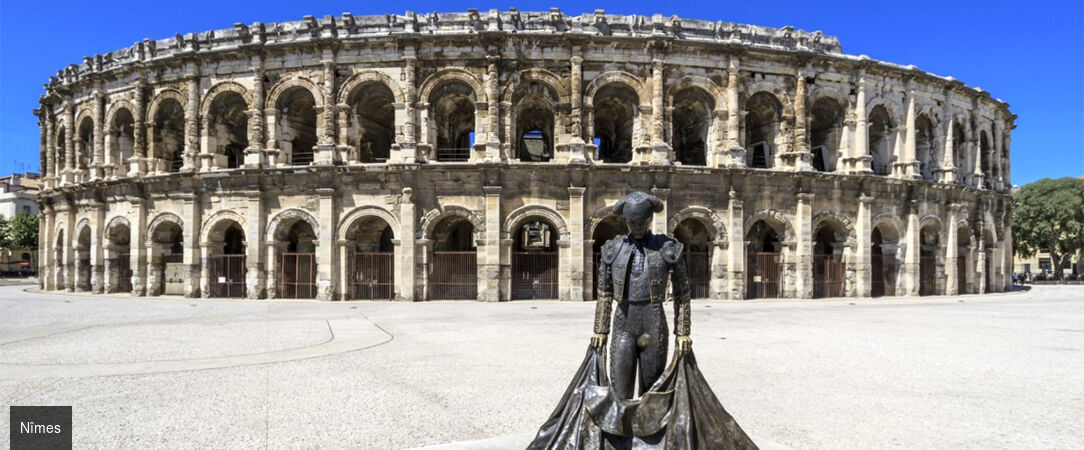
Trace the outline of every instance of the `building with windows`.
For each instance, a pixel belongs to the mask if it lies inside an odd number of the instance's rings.
[[[37,201],[40,177],[37,173],[28,172],[20,174],[15,174],[5,177],[0,177],[0,216],[9,221],[13,219],[17,214],[38,214],[38,206]],[[32,273],[37,270],[37,250],[29,248],[13,248],[0,248],[0,274],[17,275]]]
[[[723,298],[925,295],[1004,290],[1012,280],[1009,144],[1015,118],[1005,103],[950,77],[843,53],[837,38],[820,33],[655,16],[612,15],[600,12],[571,16],[555,9],[547,12],[502,11],[307,18],[297,22],[246,25],[143,42],[66,67],[50,79],[39,109],[44,187],[42,195],[43,287],[50,290],[270,298],[433,300],[463,298],[496,301],[523,298],[592,300],[599,247],[625,228],[609,207],[631,190],[646,190],[665,201],[653,227],[683,241],[696,297]]]

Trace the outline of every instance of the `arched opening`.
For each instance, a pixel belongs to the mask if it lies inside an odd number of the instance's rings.
[[[121,176],[127,173],[126,165],[130,158],[134,156],[134,119],[130,111],[126,108],[121,108],[114,114],[112,123],[109,130],[110,134],[110,145],[109,152],[111,156],[111,166],[112,173],[108,175],[115,177]]]
[[[623,218],[617,215],[611,214],[597,224],[592,234],[592,238],[593,242],[592,247],[592,295],[596,300],[598,297],[598,271],[601,261],[601,248],[607,242],[620,235],[627,234],[628,230],[627,226]]]
[[[596,159],[606,163],[626,163],[631,161],[632,155],[635,118],[638,113],[639,98],[635,91],[629,87],[622,84],[610,84],[603,87],[596,92],[593,99],[593,115],[594,142],[597,147]]]
[[[968,155],[966,130],[963,124],[958,121],[953,121],[953,154],[956,171],[956,179],[958,183],[966,184],[973,173],[973,168],[971,167]]]
[[[839,155],[838,151],[842,135],[844,113],[843,107],[834,99],[827,97],[821,97],[814,102],[810,111],[810,124],[809,128],[811,149],[813,154],[812,165],[815,170],[825,172],[832,172],[836,170],[837,162]]]
[[[127,224],[119,223],[110,228],[106,237],[108,241],[110,257],[106,262],[110,266],[106,268],[111,282],[107,284],[107,292],[131,292],[133,288],[132,279],[130,244],[130,230]]]
[[[672,115],[672,144],[677,161],[684,165],[706,165],[706,156],[712,113],[715,107],[714,99],[701,88],[690,87],[681,90],[674,96]]]
[[[375,216],[368,216],[356,220],[347,231],[346,238],[351,244],[346,248],[347,256],[352,263],[350,275],[349,295],[350,299],[393,299],[395,294],[394,289],[394,237],[392,228],[385,220]]]
[[[891,227],[882,225],[875,227],[871,235],[871,274],[872,278],[871,297],[895,296],[898,270],[897,257],[896,258],[899,238],[898,233]]]
[[[87,291],[91,290],[90,278],[92,269],[91,266],[91,231],[89,226],[85,226],[79,231],[75,245],[75,291]]]
[[[868,151],[872,158],[871,167],[875,175],[889,175],[891,168],[893,147],[894,143],[894,127],[887,109],[882,105],[876,105],[869,114],[868,137]]]
[[[935,133],[935,128],[933,122],[926,114],[919,116],[916,120],[916,128],[915,132],[916,142],[916,157],[920,164],[920,169],[921,175],[924,180],[934,180],[935,174],[940,167],[940,158],[937,152]]]
[[[988,189],[992,189],[994,185],[994,176],[992,166],[992,159],[996,156],[991,152],[990,141],[985,130],[980,133],[979,148],[978,156],[981,170],[985,177],[984,180],[984,186]]]
[[[754,168],[769,168],[773,166],[774,153],[777,145],[776,140],[779,134],[782,110],[782,106],[775,96],[767,92],[758,92],[747,100],[745,106],[745,130],[746,166]]]
[[[558,268],[559,263],[557,241],[559,237],[557,228],[547,221],[538,219],[529,219],[517,227],[512,255],[512,299],[558,299]]]
[[[248,135],[248,106],[241,94],[232,91],[222,93],[215,98],[210,107],[208,120],[209,128],[203,131],[208,134],[208,143],[216,157],[215,167],[240,168],[244,162],[244,151],[249,146]]]
[[[925,296],[938,294],[937,280],[938,276],[938,255],[940,250],[939,229],[935,224],[928,224],[921,228],[920,237],[920,270],[919,295]]]
[[[292,165],[307,165],[314,161],[315,147],[317,143],[317,115],[315,98],[309,90],[300,86],[296,86],[289,89],[278,99],[276,107],[278,110],[281,123],[278,128],[279,146],[285,154],[284,159]]]
[[[350,108],[348,118],[349,122],[348,141],[349,149],[348,160],[366,163],[379,163],[386,162],[390,156],[391,148],[395,140],[395,98],[389,87],[379,82],[370,82],[360,87],[351,94],[347,101]]]
[[[701,220],[689,218],[682,221],[674,230],[674,238],[684,245],[683,255],[688,269],[688,276],[690,284],[690,298],[709,298],[710,270],[710,247],[713,237],[706,226]]]
[[[430,119],[434,128],[436,141],[436,155],[437,161],[460,162],[469,160],[474,142],[475,129],[476,97],[473,89],[465,83],[457,81],[448,81],[432,91],[428,100],[431,108]]]
[[[168,172],[178,172],[183,166],[183,156],[185,121],[184,109],[176,99],[168,98],[161,102],[155,114],[150,140],[152,148],[153,157],[159,159],[162,165],[161,170]]]
[[[813,298],[840,297],[844,295],[844,273],[843,252],[846,236],[829,226],[822,224],[814,234],[813,259]]]
[[[430,274],[430,299],[477,299],[477,250],[475,244],[475,227],[467,218],[460,216],[450,216],[438,222],[433,231],[433,257]]]
[[[183,233],[181,228],[176,222],[163,222],[151,231],[150,239],[152,243],[150,259],[148,295],[176,294],[184,294],[184,279],[188,275],[183,265]]]
[[[57,289],[64,289],[66,285],[66,280],[64,252],[68,245],[65,239],[65,233],[63,229],[58,230],[54,248],[53,249],[54,273],[55,285]]]
[[[306,220],[296,219],[288,223],[281,224],[274,234],[277,244],[280,272],[278,278],[279,283],[278,292],[280,298],[309,299],[316,297],[316,276],[317,270],[315,233],[311,225]]]
[[[59,177],[67,170],[66,133],[65,127],[59,126],[57,129],[56,136],[54,140],[55,149],[55,170],[53,171],[53,175]]]
[[[966,226],[959,227],[956,235],[957,255],[955,263],[957,276],[957,294],[963,294],[972,293],[968,282],[971,277],[968,267],[968,261],[971,257],[971,238],[970,233]]]
[[[221,298],[242,298],[246,296],[247,289],[246,282],[246,248],[245,235],[241,226],[233,220],[225,219],[215,225],[210,235],[208,248],[209,252],[210,274],[210,296]]]
[[[777,298],[781,296],[782,288],[781,284],[783,268],[782,240],[776,230],[769,226],[767,222],[760,220],[753,225],[747,235],[746,296],[747,299],[764,298]]]
[[[79,177],[85,177],[93,152],[93,130],[94,126],[92,118],[86,117],[80,122],[76,139],[76,167]]]
[[[518,159],[525,162],[546,162],[552,160],[554,153],[554,128],[555,118],[553,102],[548,88],[540,83],[531,83],[519,91],[513,100],[515,104],[515,146],[514,151]]]

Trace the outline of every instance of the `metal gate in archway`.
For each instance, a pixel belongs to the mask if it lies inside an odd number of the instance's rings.
[[[814,255],[814,290],[813,294],[814,298],[839,297],[843,295],[843,286],[844,266],[841,258],[835,255]]]
[[[246,255],[216,255],[209,258],[211,278],[210,288],[212,297],[225,298],[243,298],[246,294],[246,284],[245,280],[247,271],[245,265]]]
[[[350,281],[351,298],[371,300],[382,299],[391,300],[394,296],[394,285],[393,252],[357,252],[354,256],[352,273]]]
[[[297,253],[287,252],[281,254],[279,281],[279,293],[281,298],[311,299],[316,297],[316,262],[314,253]]]
[[[130,253],[120,253],[116,260],[118,279],[117,288],[117,292],[122,293],[126,293],[131,292],[133,288],[132,283],[132,278],[133,272],[131,269]]]
[[[958,294],[967,294],[967,265],[966,258],[962,256],[957,256],[957,276]]]
[[[708,252],[694,252],[690,251],[685,253],[688,276],[690,284],[690,298],[709,298],[710,269],[710,262]]]
[[[751,299],[758,298],[778,298],[780,294],[782,266],[782,254],[770,252],[755,252],[749,254],[747,261],[747,298]]]
[[[430,275],[429,279],[430,299],[440,300],[477,299],[477,251],[434,251],[432,264],[430,266]]]
[[[512,252],[512,299],[558,299],[558,252]]]
[[[872,277],[871,292],[871,297],[891,296],[895,296],[895,285],[896,263],[895,255],[874,254],[871,258],[871,273]]]
[[[919,285],[919,296],[936,295],[936,256],[920,256]]]

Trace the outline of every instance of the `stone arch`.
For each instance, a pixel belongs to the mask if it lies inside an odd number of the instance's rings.
[[[946,229],[942,220],[935,215],[926,215],[921,218],[919,222],[919,231],[925,228],[929,225],[934,225],[937,229],[938,239],[939,245],[945,245],[946,239]]]
[[[105,115],[105,121],[103,124],[103,129],[109,130],[113,125],[117,114],[122,110],[127,110],[134,117],[135,108],[133,104],[126,99],[120,98],[121,99],[110,100],[110,104]]]
[[[187,99],[179,90],[172,88],[166,88],[157,93],[150,101],[147,108],[147,113],[144,117],[149,122],[153,122],[163,102],[169,99],[177,101],[185,111],[187,107]]]
[[[592,213],[588,222],[585,236],[593,236],[598,225],[607,218],[612,215],[614,215],[613,210],[613,205],[599,207]]]
[[[323,108],[324,102],[322,91],[319,86],[307,78],[303,77],[291,77],[278,82],[269,90],[267,98],[265,102],[264,109],[276,109],[278,106],[278,102],[281,96],[295,87],[299,87],[308,91],[312,95],[317,109]]]
[[[397,234],[400,227],[399,219],[393,214],[382,207],[370,205],[355,207],[341,219],[339,223],[337,235],[338,240],[350,240],[352,236],[349,236],[351,229],[359,220],[363,220],[367,217],[376,217],[383,220],[392,230],[393,235]]]
[[[105,228],[105,235],[108,237],[117,226],[124,226],[131,230],[130,222],[125,216],[119,215],[109,220]]]
[[[892,234],[887,237],[882,230],[882,235],[886,241],[900,241],[905,231],[906,227],[902,220],[895,213],[881,213],[874,217],[871,222],[871,231],[879,228],[883,230],[888,229]]]
[[[532,83],[537,83],[545,86],[548,96],[555,106],[559,103],[569,103],[567,83],[555,74],[545,69],[539,68],[531,68],[525,70],[519,71],[514,74],[514,82],[508,84],[503,91],[500,98],[505,101],[511,101],[517,93]]]
[[[248,229],[246,219],[241,215],[231,210],[220,210],[205,220],[200,235],[200,243],[221,242],[224,238],[223,234],[227,227],[223,225],[229,222],[234,222],[240,226],[243,231]],[[254,237],[245,235],[246,241]]]
[[[827,224],[834,227],[838,230],[843,231],[846,243],[852,243],[856,241],[856,232],[852,220],[844,214],[835,210],[824,210],[814,215],[811,222],[811,231],[815,234],[822,225]]]
[[[88,120],[92,123],[94,123],[93,110],[88,106],[83,106],[78,108],[75,115],[75,124],[77,124],[76,131],[78,131],[78,126],[82,124],[84,121]]]
[[[182,218],[175,214],[170,212],[162,212],[155,216],[148,224],[145,236],[147,237],[147,242],[151,241],[154,233],[163,223],[172,223],[182,230],[183,230],[184,223]]]
[[[422,103],[428,103],[431,93],[437,88],[447,82],[456,81],[462,82],[471,88],[474,94],[476,102],[486,102],[488,98],[482,83],[473,73],[461,68],[452,67],[439,70],[429,76],[421,83],[418,97],[418,101]]]
[[[446,218],[454,216],[460,216],[471,222],[474,229],[475,236],[482,236],[485,230],[485,222],[476,212],[468,208],[457,205],[449,205],[438,208],[434,208],[421,217],[421,229],[425,238],[429,238],[438,224]]]
[[[777,235],[782,237],[783,244],[788,247],[796,244],[795,231],[791,222],[785,214],[779,211],[772,209],[767,209],[763,210],[759,210],[747,217],[744,223],[743,237],[748,235],[754,225],[759,221],[763,221],[774,230]]]
[[[74,230],[73,237],[77,237],[81,234],[83,229],[86,228],[91,227],[89,218],[83,218],[78,221],[75,226]]]
[[[363,87],[372,83],[378,83],[382,84],[390,90],[396,103],[405,103],[406,99],[398,83],[394,81],[391,77],[383,73],[373,70],[363,70],[353,74],[341,85],[337,102],[339,104],[347,104],[350,97],[354,92]]]
[[[267,240],[284,240],[288,237],[284,235],[288,233],[291,225],[298,221],[304,221],[308,223],[312,229],[316,239],[320,239],[319,232],[320,228],[319,223],[309,212],[299,208],[290,208],[277,213],[269,222],[265,234]]]
[[[637,94],[638,100],[638,107],[643,108],[649,106],[650,94],[645,85],[639,78],[627,72],[621,71],[609,71],[596,76],[588,85],[584,92],[584,106],[593,106],[594,98],[598,91],[604,87],[611,84],[622,84],[631,89]]]
[[[665,97],[666,107],[672,107],[675,95],[686,88],[696,88],[704,91],[708,96],[714,100],[715,109],[721,109],[721,106],[726,104],[725,95],[725,91],[717,84],[711,80],[705,77],[696,75],[686,75],[671,84],[666,93]]]
[[[877,96],[866,102],[867,120],[869,115],[875,107],[880,106],[885,108],[893,125],[897,126],[903,122],[902,106],[897,102],[891,98],[886,96]]]
[[[988,241],[987,244],[997,244],[998,240],[997,229],[992,214],[987,210],[982,217],[984,240]],[[989,233],[989,239],[986,239],[985,234]]]
[[[808,96],[808,105],[812,105],[818,100],[825,98],[833,100],[845,111],[850,103],[850,98],[835,86],[821,86],[812,90]]]
[[[61,236],[66,230],[66,226],[65,222],[61,220],[57,224],[54,228],[53,236]]]
[[[199,111],[200,117],[206,117],[211,107],[220,95],[231,92],[239,94],[250,109],[253,107],[252,102],[251,95],[245,87],[234,81],[225,81],[216,84],[209,89],[203,96],[203,101]]]
[[[521,206],[511,212],[504,221],[503,237],[506,238],[514,235],[516,228],[528,219],[537,217],[545,220],[557,228],[560,238],[567,240],[570,236],[568,227],[561,215],[551,208],[547,206],[535,204]]]
[[[709,208],[698,206],[688,206],[672,216],[667,224],[667,233],[673,235],[677,227],[684,221],[688,219],[698,220],[706,227],[715,242],[727,242],[727,235],[723,219],[716,214]]]
[[[783,115],[785,110],[790,103],[790,97],[784,88],[777,83],[764,80],[766,81],[759,81],[746,85],[742,90],[742,94],[739,100],[739,111],[744,111],[748,100],[757,94],[762,93],[767,93],[773,97],[780,107],[779,115]]]

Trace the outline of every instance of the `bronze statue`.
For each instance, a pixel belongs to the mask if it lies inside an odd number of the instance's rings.
[[[654,214],[663,210],[660,199],[642,192],[633,192],[613,206],[615,213],[625,218],[630,234],[617,237],[603,245],[598,278],[599,299],[596,308],[593,336],[585,358],[556,408],[540,429],[529,449],[743,449],[757,449],[755,445],[722,406],[699,371],[691,346],[690,331],[690,291],[682,244],[665,235],[652,233],[649,227]],[[667,367],[668,333],[664,309],[668,277],[673,289],[675,317],[675,351],[673,359]],[[610,378],[606,370],[604,347],[611,331],[613,335],[610,348]],[[617,302],[611,330],[610,317],[615,298]],[[633,392],[637,372],[639,376],[639,392]]]

